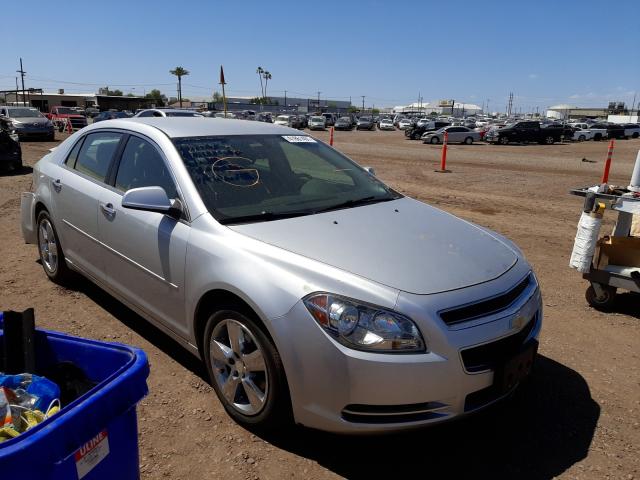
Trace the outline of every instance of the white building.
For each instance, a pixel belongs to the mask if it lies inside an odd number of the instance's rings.
[[[394,106],[391,113],[410,113],[424,115],[428,115],[434,112],[439,115],[451,115],[456,117],[460,117],[474,115],[482,113],[482,108],[476,104],[456,102],[452,105],[446,105],[441,102],[431,102],[421,103],[415,102],[405,106]]]

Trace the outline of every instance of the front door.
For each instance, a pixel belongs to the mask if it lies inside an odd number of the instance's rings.
[[[186,220],[177,220],[160,213],[122,208],[122,195],[129,189],[150,186],[161,186],[171,199],[179,197],[175,182],[159,149],[148,140],[133,135],[128,138],[115,173],[114,189],[104,192],[98,202],[98,227],[100,238],[105,246],[105,264],[109,284],[124,297],[175,332],[184,336],[188,334],[185,318],[184,294],[186,249],[190,228]]]

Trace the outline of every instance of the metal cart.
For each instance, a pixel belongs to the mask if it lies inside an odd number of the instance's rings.
[[[632,266],[620,266],[612,265],[599,270],[592,265],[590,271],[583,274],[583,278],[590,282],[590,286],[586,292],[586,300],[593,307],[600,310],[608,310],[614,302],[617,289],[621,288],[632,292],[640,293],[640,268]],[[618,217],[612,237],[628,237],[630,232],[633,214],[640,214],[640,196],[625,189],[614,190],[610,193],[596,193],[589,190],[590,186],[571,190],[570,193],[577,196],[585,197],[589,195],[589,199],[604,204],[606,210],[617,212]]]

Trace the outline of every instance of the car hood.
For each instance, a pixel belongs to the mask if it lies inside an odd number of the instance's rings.
[[[258,240],[341,269],[395,289],[417,294],[430,294],[462,288],[493,280],[512,268],[518,260],[518,254],[497,236],[477,226],[418,201],[406,197],[398,200],[275,221],[229,226],[232,230]]]
[[[47,124],[49,120],[47,118],[41,117],[13,117],[12,120],[15,120],[22,123],[31,124]]]

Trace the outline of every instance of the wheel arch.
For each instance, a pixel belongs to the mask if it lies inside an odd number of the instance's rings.
[[[207,322],[211,314],[215,311],[227,309],[233,309],[250,317],[258,323],[262,328],[266,335],[276,344],[266,323],[256,308],[238,294],[223,288],[218,288],[207,291],[203,294],[198,301],[193,316],[194,326],[192,328],[199,354],[203,357],[203,338]]]

